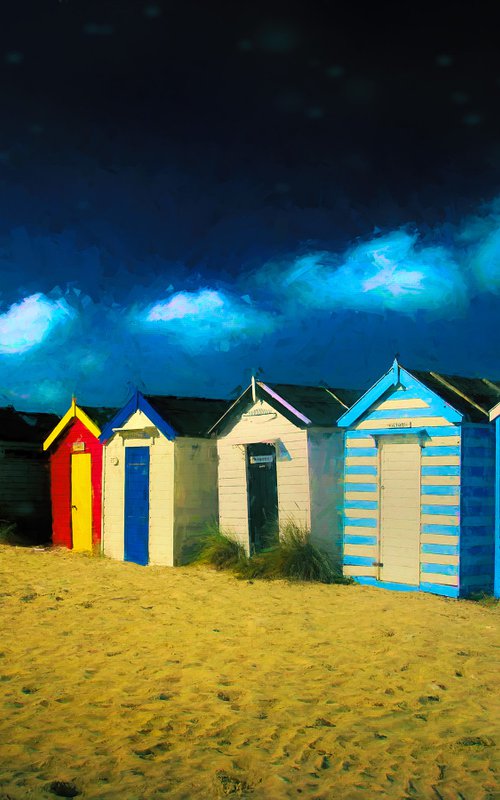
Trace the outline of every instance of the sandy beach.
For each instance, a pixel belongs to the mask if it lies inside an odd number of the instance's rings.
[[[70,782],[83,798],[142,800],[169,798],[192,800],[225,797],[371,800],[375,798],[457,800],[497,800],[500,796],[497,747],[500,741],[499,608],[419,594],[389,592],[365,587],[240,581],[204,567],[148,568],[60,550],[40,550],[0,546],[0,799],[55,798],[49,786],[55,781]]]

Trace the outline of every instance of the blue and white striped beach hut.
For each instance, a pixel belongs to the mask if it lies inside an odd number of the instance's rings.
[[[495,562],[494,585],[494,593],[495,597],[500,598],[500,401],[490,410],[490,420],[495,422],[496,448],[496,467],[495,490]]]
[[[343,557],[345,574],[353,576],[357,582],[393,589],[426,591],[456,597],[493,589],[494,555],[495,433],[489,421],[489,409],[500,400],[500,383],[484,379],[468,378],[405,369],[395,360],[390,370],[338,420],[338,425],[345,428],[345,468]]]

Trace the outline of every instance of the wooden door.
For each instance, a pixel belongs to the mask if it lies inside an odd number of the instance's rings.
[[[124,519],[124,559],[141,565],[148,565],[149,556],[149,447],[126,447],[125,452],[125,496]]]
[[[417,585],[420,581],[420,519],[421,511],[420,488],[421,451],[419,443],[392,442],[381,445],[380,499],[380,580]]]
[[[72,534],[72,546],[75,551],[92,551],[92,495],[91,472],[91,453],[72,453],[71,458],[71,512]]]
[[[274,445],[266,444],[253,444],[247,447],[248,504],[250,547],[250,552],[257,552],[268,546],[277,540],[278,518],[278,501],[276,463],[276,450]]]

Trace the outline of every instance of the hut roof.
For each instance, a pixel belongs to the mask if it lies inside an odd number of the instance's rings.
[[[97,426],[101,429],[115,416],[118,410],[117,408],[97,407],[85,406],[81,405],[80,407],[91,420],[95,422]]]
[[[0,407],[0,440],[10,442],[19,442],[26,443],[41,444],[48,432],[57,424],[59,417],[54,414],[42,412],[32,412],[18,411],[12,406]]]
[[[261,381],[255,381],[255,393],[258,398],[265,401],[299,427],[319,426],[324,427],[330,427],[335,426],[337,420],[362,394],[361,390],[357,390],[319,386],[309,386],[290,384],[265,383]],[[211,432],[218,430],[225,424],[242,413],[245,409],[253,404],[253,396],[251,384],[228,409],[212,428]]]
[[[477,422],[488,421],[490,408],[500,401],[500,381],[481,378],[475,378],[409,369],[408,371],[419,381],[438,395],[450,405],[465,416],[467,420]]]
[[[204,436],[215,422],[224,414],[229,405],[228,401],[218,399],[153,395],[144,395],[145,399],[164,420],[169,423],[177,435],[184,436]]]

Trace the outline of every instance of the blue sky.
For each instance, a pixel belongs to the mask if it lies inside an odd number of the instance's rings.
[[[122,405],[135,388],[156,393],[233,397],[256,373],[274,381],[368,388],[398,355],[404,365],[453,373],[500,378],[496,338],[500,312],[500,57],[493,19],[450,3],[433,7],[433,25],[423,12],[409,20],[392,6],[259,1],[249,5],[220,0],[216,7],[191,1],[118,4],[112,0],[68,0],[43,6],[36,0],[9,5],[0,34],[0,96],[4,119],[0,135],[0,401],[26,409],[66,410],[73,392],[83,404]]]

